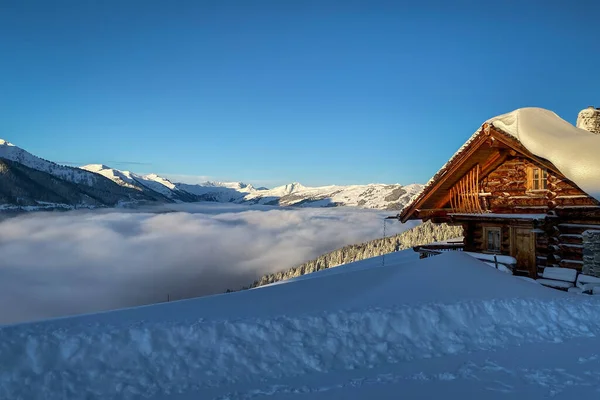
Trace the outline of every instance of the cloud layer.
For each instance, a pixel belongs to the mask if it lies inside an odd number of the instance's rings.
[[[365,241],[382,236],[382,213],[353,209],[281,209],[232,205],[177,205],[146,211],[113,211],[53,213],[37,213],[4,220],[0,224],[0,323],[9,323],[147,304],[176,299],[221,293],[228,288],[239,288],[264,274],[291,267],[347,244]],[[389,225],[392,234],[406,228],[397,222]]]

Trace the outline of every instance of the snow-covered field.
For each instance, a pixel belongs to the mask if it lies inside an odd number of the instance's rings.
[[[229,204],[202,203],[198,204],[172,204],[135,210],[108,210],[41,213],[0,220],[0,304],[12,306],[0,307],[0,324],[120,308],[220,293],[248,285],[263,275],[293,267],[348,244],[359,243],[383,236],[382,225],[386,212],[346,208],[297,209]],[[388,223],[388,234],[398,233],[416,224]]]
[[[600,391],[600,302],[597,297],[567,294],[501,273],[458,251],[420,261],[411,250],[388,256],[384,266],[379,258],[335,268],[335,272],[247,291],[86,316],[0,328],[0,398],[76,398],[263,399],[359,399],[426,398],[596,398]]]

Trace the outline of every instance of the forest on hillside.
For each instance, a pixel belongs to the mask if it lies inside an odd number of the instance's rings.
[[[463,236],[462,226],[453,226],[446,224],[435,224],[428,221],[413,228],[393,236],[372,240],[364,243],[348,245],[295,267],[275,273],[265,275],[251,284],[248,288],[253,288],[296,277],[329,268],[369,258],[403,250],[416,246]]]

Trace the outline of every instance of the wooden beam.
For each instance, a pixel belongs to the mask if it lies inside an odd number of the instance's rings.
[[[401,221],[406,222],[419,206],[430,197],[432,193],[436,192],[448,178],[453,176],[462,165],[462,161],[467,159],[476,152],[483,143],[487,140],[487,135],[481,134],[481,130],[479,136],[460,154],[452,161],[452,165],[446,167],[446,169],[440,177],[438,177],[436,182],[422,194],[420,198],[409,208],[404,210],[401,214]]]
[[[500,150],[495,152],[481,168],[480,175],[479,174],[480,179],[483,179],[492,172],[499,166],[506,161],[509,155],[508,151]]]

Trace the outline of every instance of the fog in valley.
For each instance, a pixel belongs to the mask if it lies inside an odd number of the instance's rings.
[[[133,306],[219,293],[246,285],[264,274],[286,269],[348,244],[361,242],[382,236],[382,219],[391,212],[343,208],[284,208],[212,204],[180,204],[142,210],[112,210],[35,213],[4,219],[0,223],[0,301],[3,306],[0,312],[0,323],[10,323]],[[388,234],[395,234],[409,227],[396,222],[388,223]]]

